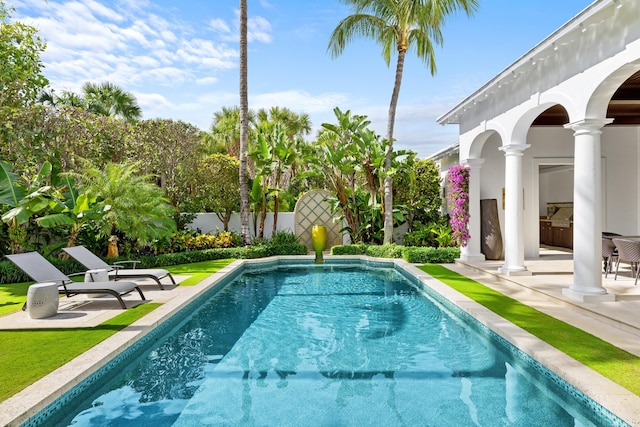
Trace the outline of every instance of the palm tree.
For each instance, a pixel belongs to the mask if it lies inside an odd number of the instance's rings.
[[[87,82],[82,87],[86,103],[89,106],[88,110],[98,114],[114,117],[120,117],[127,121],[131,122],[139,120],[142,116],[142,112],[135,98],[132,94],[109,82],[98,84]]]
[[[240,158],[239,177],[241,204],[240,210],[241,232],[243,242],[247,245],[251,242],[249,224],[249,202],[248,185],[247,162],[248,132],[248,87],[247,68],[248,64],[247,57],[248,44],[247,39],[247,0],[240,0],[240,15],[239,19],[240,23]]]
[[[393,230],[393,206],[392,183],[393,177],[391,173],[393,144],[393,135],[397,102],[400,89],[406,52],[412,48],[429,69],[432,75],[436,73],[436,66],[434,52],[434,43],[442,45],[443,39],[440,28],[444,22],[445,17],[460,9],[471,15],[477,8],[478,0],[340,0],[346,4],[352,6],[354,13],[341,21],[331,35],[328,48],[332,57],[337,57],[343,52],[347,44],[356,38],[362,36],[375,39],[382,47],[382,55],[389,67],[393,46],[398,52],[395,79],[388,115],[387,138],[389,144],[385,159],[384,198],[384,243],[391,243]]]
[[[142,117],[142,112],[134,95],[109,82],[98,84],[87,82],[82,86],[82,93],[78,94],[70,91],[63,91],[60,96],[56,96],[53,90],[43,92],[38,99],[41,103],[50,105],[54,107],[61,106],[69,106],[83,109],[92,113],[105,116],[121,118],[129,122],[134,122],[138,120]]]
[[[211,147],[224,147],[226,154],[239,158],[240,156],[240,109],[237,105],[233,107],[224,107],[219,111],[214,113],[212,123],[210,130],[211,142]],[[255,115],[253,111],[247,110],[247,123],[250,124],[255,121]]]
[[[139,175],[139,163],[120,164],[108,163],[103,171],[89,164],[82,174],[76,173],[68,174],[78,180],[80,186],[86,193],[94,195],[105,207],[100,223],[100,235],[107,237],[113,235],[118,231],[122,233],[132,241],[140,245],[146,244],[152,240],[170,236],[175,231],[174,210],[165,197],[162,189],[153,183],[153,177],[149,175]]]

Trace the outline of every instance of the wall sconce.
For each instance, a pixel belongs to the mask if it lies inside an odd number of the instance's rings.
[[[613,0],[614,6],[615,4],[616,9],[620,9],[622,6],[622,4],[620,0]]]
[[[579,26],[580,30],[582,33],[586,32],[587,29],[586,28],[583,23],[580,23]]]

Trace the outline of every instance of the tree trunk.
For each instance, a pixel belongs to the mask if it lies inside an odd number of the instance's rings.
[[[279,207],[279,196],[278,192],[276,192],[274,198],[274,213],[273,220],[272,237],[276,234],[277,230],[278,213]]]
[[[240,105],[240,151],[239,156],[240,160],[239,177],[241,204],[240,209],[241,231],[242,238],[245,245],[249,245],[251,241],[249,226],[249,204],[247,166],[248,126],[248,84],[247,71],[248,67],[247,54],[247,0],[240,0]]]
[[[389,109],[387,135],[387,139],[389,142],[389,147],[386,154],[384,168],[386,172],[384,182],[384,202],[383,206],[384,212],[384,244],[392,243],[393,237],[393,178],[389,173],[392,167],[393,141],[393,136],[397,104],[402,78],[406,50],[399,49],[394,86]]]

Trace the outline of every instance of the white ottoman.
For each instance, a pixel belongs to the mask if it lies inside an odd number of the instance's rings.
[[[50,317],[57,314],[59,301],[58,285],[54,282],[48,282],[46,283],[37,283],[28,287],[27,300],[27,308],[29,315],[32,319],[40,319]]]

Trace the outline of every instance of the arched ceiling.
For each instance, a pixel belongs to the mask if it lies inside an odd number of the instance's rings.
[[[640,125],[640,72],[637,72],[623,83],[614,94],[609,104],[607,112],[607,118],[614,118],[612,125]],[[531,125],[534,126],[559,126],[569,123],[569,118],[565,109],[561,105],[556,105],[542,112]]]

